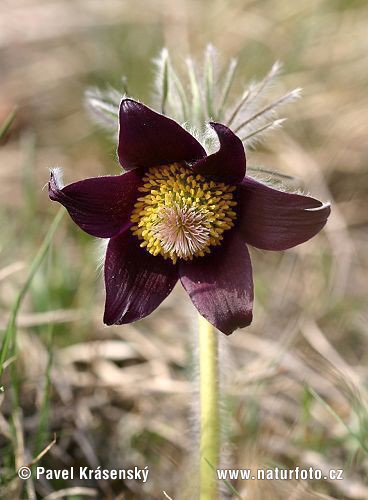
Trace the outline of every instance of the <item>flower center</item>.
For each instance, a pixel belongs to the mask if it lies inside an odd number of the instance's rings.
[[[142,242],[140,246],[145,247],[153,255],[161,255],[165,258],[170,258],[175,264],[178,258],[190,261],[193,257],[202,256],[211,251],[211,247],[219,245],[223,238],[222,233],[234,226],[236,213],[233,209],[237,204],[233,197],[235,186],[227,185],[221,182],[207,181],[203,176],[194,174],[190,169],[177,163],[165,166],[151,167],[143,178],[144,185],[138,189],[144,194],[136,202],[131,218],[134,225],[130,228],[133,232]]]

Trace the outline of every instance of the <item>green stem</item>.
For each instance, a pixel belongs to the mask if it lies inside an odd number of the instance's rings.
[[[199,359],[200,381],[200,500],[216,500],[218,496],[216,476],[213,469],[217,469],[219,464],[220,446],[219,391],[218,364],[218,341],[216,329],[201,316],[199,318]]]

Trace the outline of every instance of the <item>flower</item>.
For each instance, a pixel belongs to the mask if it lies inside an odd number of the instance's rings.
[[[330,213],[330,207],[311,197],[279,191],[246,175],[246,160],[242,141],[227,127],[219,123],[210,123],[218,137],[220,146],[217,152],[207,155],[201,144],[175,121],[131,99],[122,99],[119,115],[120,122],[118,152],[119,161],[125,172],[120,175],[90,178],[62,187],[53,171],[49,183],[49,197],[65,206],[74,222],[88,234],[101,238],[109,238],[104,267],[106,294],[104,321],[107,325],[129,323],[145,317],[158,307],[180,280],[200,314],[218,329],[228,335],[238,328],[247,326],[252,322],[253,288],[252,269],[247,244],[266,250],[285,250],[308,240],[322,229]]]

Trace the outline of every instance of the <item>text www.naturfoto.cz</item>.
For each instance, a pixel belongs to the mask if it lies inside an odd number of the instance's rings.
[[[299,480],[343,480],[343,470],[337,469],[338,470],[332,469],[324,473],[319,469],[314,469],[311,467],[307,469],[301,469],[297,467],[294,469],[281,469],[277,467],[271,469],[257,469],[256,474],[252,474],[252,469],[217,469],[217,476],[219,480],[235,480],[239,479],[244,480],[290,480],[294,479]]]

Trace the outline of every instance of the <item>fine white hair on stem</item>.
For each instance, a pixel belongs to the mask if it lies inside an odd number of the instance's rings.
[[[163,48],[158,57],[153,60],[155,68],[155,75],[153,99],[155,103],[155,107],[163,114],[168,115],[180,122],[186,122],[189,117],[189,104],[185,88],[180,78],[173,67],[168,50]]]
[[[279,118],[277,115],[278,108],[294,101],[300,97],[301,89],[297,88],[268,103],[266,99],[267,93],[270,91],[281,71],[282,67],[280,62],[276,61],[265,77],[259,82],[253,82],[247,87],[229,115],[226,124],[232,128],[235,133],[239,133],[243,141],[248,147],[253,146],[263,138],[265,133],[278,128],[282,125],[284,120]]]
[[[214,129],[208,124],[207,124],[204,130],[203,135],[204,143],[207,154],[210,154],[216,152],[219,148],[219,140],[217,135]]]
[[[127,95],[122,94],[117,90],[111,87],[103,91],[97,88],[91,88],[86,91],[85,96],[85,103],[87,110],[95,121],[101,125],[111,130],[115,130],[117,127],[117,119],[120,101]]]
[[[219,149],[219,142],[218,137],[216,133],[212,127],[207,123],[200,130],[198,127],[194,126],[187,122],[181,124],[183,128],[189,132],[192,136],[196,138],[198,142],[202,145],[208,155],[215,152]]]
[[[220,468],[224,469],[229,467],[231,460],[230,448],[228,446],[228,442],[225,435],[228,433],[229,421],[230,412],[225,398],[229,388],[229,383],[233,380],[232,376],[233,372],[234,360],[231,352],[229,348],[229,339],[227,336],[219,334],[218,337],[218,348],[219,370],[219,382],[220,404],[220,425],[221,423],[220,431],[222,439],[222,450],[220,458]]]
[[[240,135],[245,144],[252,147],[257,143],[264,138],[265,133],[281,127],[285,120],[284,118],[278,118],[278,108],[281,106],[292,102],[299,98],[301,93],[301,89],[297,88],[259,109],[254,111],[250,116],[244,116],[243,121],[234,128],[234,132]]]
[[[253,130],[249,130],[247,134],[242,137],[241,139],[244,144],[249,147],[253,147],[257,143],[258,143],[264,139],[266,133],[270,131],[281,127],[286,120],[286,118],[282,118],[280,119],[276,119],[265,124]]]
[[[266,120],[273,116],[279,106],[287,104],[292,102],[299,98],[301,94],[301,88],[296,88],[277,99],[273,101],[269,104],[254,112],[248,116],[243,118],[241,122],[234,127],[234,132],[237,133],[256,121],[262,120]]]
[[[271,180],[273,184],[276,178],[278,182],[281,182],[282,180],[295,181],[295,179],[293,176],[273,170],[266,167],[260,166],[248,166],[247,169],[248,172],[252,172],[252,177],[262,176],[263,179],[265,175],[269,176],[273,176],[268,178]]]
[[[167,48],[163,48],[157,58],[153,58],[153,62],[155,69],[154,92],[154,97],[156,100],[156,106],[162,114],[167,114],[167,109],[168,97],[171,90],[170,79],[170,68],[169,53]]]
[[[218,72],[218,56],[217,52],[215,48],[212,44],[206,46],[204,62],[203,83],[206,115],[207,119],[213,120],[217,119],[217,115],[215,107],[215,104],[218,98],[217,94]]]
[[[263,80],[262,80],[252,88],[251,98],[249,99],[249,103],[257,99],[263,98],[270,91],[276,80],[279,77],[282,70],[282,64],[280,61],[276,61],[273,65],[270,70],[264,78]]]
[[[239,101],[238,100],[226,123],[229,127],[233,123],[235,119],[239,119],[237,115],[242,115],[245,111],[252,112],[257,108],[257,104],[266,96],[275,82],[275,81],[280,74],[282,68],[282,64],[278,61],[276,61],[271,68],[271,69],[263,79],[259,82],[251,81],[245,89]]]
[[[192,58],[186,58],[186,64],[187,68],[190,87],[191,105],[191,115],[192,121],[199,127],[203,123],[204,119],[202,102],[202,91],[197,74],[195,64]]]
[[[188,122],[183,122],[185,123],[181,123],[181,126],[193,136],[204,148],[207,152],[207,149],[206,134],[196,126]]]
[[[61,167],[54,167],[49,169],[50,173],[51,174],[52,174],[55,180],[55,182],[59,189],[61,189],[64,187],[63,176],[63,172]]]
[[[96,253],[97,271],[99,276],[103,273],[104,265],[106,254],[108,244],[110,240],[108,239],[96,239]]]
[[[218,112],[218,120],[223,121],[227,100],[234,80],[235,76],[236,69],[239,61],[235,58],[231,59],[227,70],[223,78],[223,82],[221,92],[220,102]]]
[[[284,119],[278,116],[279,108],[297,99],[300,95],[301,89],[297,88],[286,93],[277,99],[269,100],[267,96],[281,72],[282,64],[277,60],[261,81],[251,81],[245,88],[241,96],[234,100],[232,93],[238,62],[235,58],[231,59],[225,69],[220,71],[217,52],[213,45],[207,45],[202,65],[190,58],[185,59],[186,71],[180,74],[176,71],[167,48],[163,48],[153,61],[155,69],[153,100],[155,109],[160,112],[176,120],[191,132],[195,131],[194,135],[204,146],[207,150],[212,151],[217,143],[212,132],[209,133],[206,124],[209,120],[218,121],[230,127],[242,140],[247,147],[252,147],[270,132],[282,126]],[[122,96],[127,97],[128,93],[125,80],[122,81],[122,92],[110,87],[105,90],[89,89],[86,94],[87,108],[96,122],[110,130],[116,131],[118,122],[117,115]],[[230,109],[228,105],[230,98],[234,103]]]
[[[218,338],[218,365],[219,369],[218,378],[220,399],[219,400],[220,422],[220,438],[222,447],[219,468],[228,468],[230,460],[230,451],[227,445],[226,434],[229,410],[227,409],[225,397],[226,393],[226,387],[229,381],[228,374],[232,372],[231,368],[233,364],[229,350],[228,345],[227,337],[217,332]],[[191,426],[191,438],[194,442],[196,446],[199,446],[200,436],[199,432],[200,426],[200,409],[198,406],[198,400],[200,384],[199,350],[198,331],[198,315],[194,310],[190,313],[191,347],[191,351],[193,356],[191,366],[191,377],[193,385],[192,401],[190,414]],[[200,455],[196,454],[197,458]]]

